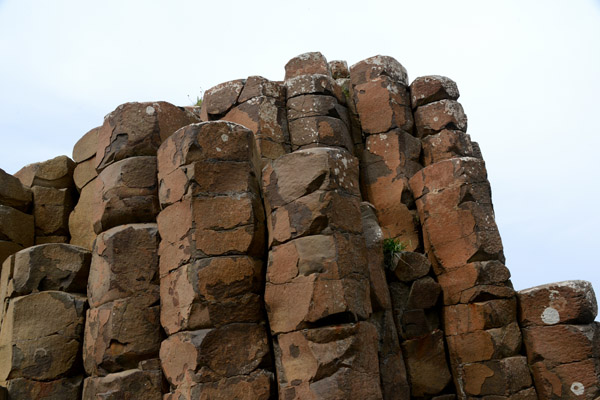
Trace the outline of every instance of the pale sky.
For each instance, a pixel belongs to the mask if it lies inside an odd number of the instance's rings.
[[[446,75],[457,82],[469,121],[468,132],[481,146],[491,180],[496,216],[513,282],[517,289],[563,280],[582,279],[591,281],[600,295],[599,229],[600,117],[598,97],[600,93],[600,0],[544,1],[330,1],[174,1],[0,0],[0,167],[12,174],[28,163],[46,160],[62,154],[71,155],[73,145],[85,132],[102,123],[103,116],[124,102],[165,100],[178,105],[188,105],[204,90],[222,82],[257,74],[281,81],[287,60],[306,51],[321,51],[329,60],[344,59],[350,64],[377,54],[393,56],[407,68],[410,79],[431,74]]]

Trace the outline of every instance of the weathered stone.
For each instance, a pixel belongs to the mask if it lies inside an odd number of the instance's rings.
[[[285,79],[286,81],[297,76],[318,74],[327,75],[331,75],[328,63],[325,57],[319,52],[308,52],[299,55],[289,60],[285,67]]]
[[[74,146],[72,154],[73,159],[75,163],[81,163],[92,158],[96,156],[98,144],[98,132],[102,127],[97,127],[92,129],[82,136],[77,142]]]
[[[34,219],[32,215],[26,214],[11,207],[0,205],[0,240],[9,241],[21,246],[26,247],[32,246],[34,242]]]
[[[308,95],[302,95],[291,98],[287,101],[287,116],[290,121],[300,118],[320,116],[326,116],[348,120],[346,107],[340,106],[336,98],[331,96],[317,95],[310,94]]]
[[[353,151],[353,143],[347,126],[341,119],[327,116],[310,117],[300,118],[289,122],[289,126],[290,138],[293,152],[302,148],[326,146],[332,146],[341,147],[351,152]]]
[[[242,375],[224,378],[214,382],[197,383],[190,386],[179,387],[174,391],[166,395],[162,400],[227,400],[231,399],[242,400],[269,400],[273,398],[273,384],[274,378],[273,373],[265,370],[257,370],[248,375]]]
[[[69,236],[36,236],[35,239],[35,245],[48,244],[53,243],[57,243],[68,244],[70,239]]]
[[[518,292],[520,316],[519,322],[524,326],[539,325],[570,324],[585,324],[593,322],[598,312],[596,297],[591,283],[584,281],[565,281],[530,288]]]
[[[90,182],[98,176],[97,172],[95,168],[95,158],[91,158],[91,159],[78,163],[74,170],[73,174],[73,178],[76,188],[80,191]]]
[[[435,75],[417,77],[411,84],[410,88],[412,104],[413,109],[426,104],[441,100],[457,100],[459,97],[459,91],[455,82],[447,77]]]
[[[32,201],[32,194],[30,190],[22,184],[20,180],[14,176],[7,173],[4,170],[0,169],[0,205],[2,205],[14,208],[20,211],[27,212]]]
[[[308,399],[312,398],[347,399],[351,398],[370,399],[382,399],[380,384],[377,350],[378,336],[374,326],[366,322],[361,322],[356,324],[339,325],[325,328],[310,329],[279,335],[275,344],[275,352],[279,361],[277,365],[279,386],[279,397],[283,399]]]
[[[446,336],[450,358],[452,362],[461,364],[466,363],[499,359],[518,355],[521,348],[522,339],[520,329],[515,321],[505,326],[488,330],[479,330],[472,332],[463,334]]]
[[[358,62],[350,67],[350,77],[354,86],[374,80],[375,80],[383,76],[389,76],[393,81],[398,82],[408,87],[408,78],[406,70],[399,62],[392,57],[377,55]]]
[[[524,344],[527,351],[527,355],[530,365],[538,361],[543,361],[547,368],[552,368],[559,364],[566,364],[585,360],[589,358],[597,357],[600,350],[593,348],[597,345],[595,342],[595,335],[600,335],[600,322],[586,325],[562,325],[562,324],[551,326],[531,326],[523,329]]]
[[[88,299],[91,307],[97,307],[110,301],[138,295],[148,296],[158,300],[159,296],[159,277],[157,252],[159,240],[157,224],[129,224],[113,228],[98,235],[93,251],[87,291]]]
[[[263,262],[244,256],[206,258],[183,266],[161,278],[161,322],[163,327],[168,334],[172,334],[181,330],[189,330],[218,327],[232,322],[259,322],[263,319],[261,295],[263,284]]]
[[[410,98],[407,87],[394,81],[388,75],[377,79],[368,81],[354,86],[353,99],[356,105],[356,110],[360,119],[362,130],[365,135],[381,133],[384,133],[392,129],[400,129],[407,132],[411,132],[414,124],[412,112],[410,108]]]
[[[146,103],[126,103],[120,106],[105,117],[104,123],[98,132],[98,148],[96,156],[96,170],[101,171],[109,165],[117,161],[136,156],[155,156],[158,148],[163,141],[181,127],[201,121],[200,119],[190,112],[166,102],[148,102]]]
[[[111,374],[103,377],[88,377],[84,381],[82,400],[115,400],[128,399],[162,400],[162,375],[160,370],[143,371],[136,369]]]
[[[335,316],[351,321],[357,318],[366,319],[371,312],[368,275],[365,244],[362,235],[356,235],[335,233],[331,235],[316,235],[299,238],[274,248],[269,254],[269,264],[267,268],[267,282],[265,292],[265,302],[272,332],[277,333],[288,332],[306,327]]]
[[[560,365],[551,370],[546,367],[544,362],[537,362],[531,366],[534,382],[540,399],[583,399],[590,400],[597,399],[600,394],[600,386],[599,382],[600,370],[597,361],[589,359],[584,361],[576,362]]]
[[[97,186],[97,178],[91,181],[81,190],[80,197],[74,209],[69,218],[69,232],[71,236],[70,243],[91,250],[96,236],[93,225],[93,219],[89,217],[94,213],[97,207],[99,207],[100,195]]]
[[[526,359],[524,356],[516,356],[498,360],[485,361],[480,363],[470,363],[458,367],[458,373],[460,377],[458,392],[463,393],[468,396],[485,396],[492,395],[509,396],[518,392],[531,386],[532,382]]]
[[[77,358],[81,344],[81,335],[83,328],[85,297],[56,291],[45,291],[11,299],[3,319],[0,335],[0,382],[8,379],[23,378],[39,380],[51,380],[61,376],[76,366]]]
[[[476,157],[476,153],[469,135],[459,130],[451,130],[445,129],[436,134],[427,136],[422,139],[423,157],[424,167],[441,161],[453,158],[468,157]]]
[[[160,357],[163,370],[166,378],[172,386],[188,386],[194,382],[217,382],[224,378],[250,374],[260,366],[268,365],[269,351],[269,345],[265,328],[262,324],[233,323],[219,328],[193,331],[180,332],[170,336],[162,344],[160,350]]]
[[[410,282],[426,276],[431,269],[431,264],[425,255],[415,252],[403,251],[395,255],[392,261],[392,269],[396,278],[403,282]]]
[[[218,117],[224,114],[236,104],[241,93],[245,83],[245,79],[238,79],[219,84],[211,88],[204,92],[202,107],[208,115],[210,119],[219,119]]]
[[[442,331],[437,330],[426,336],[421,338],[410,340],[406,340],[402,344],[406,365],[411,386],[411,392],[413,397],[421,397],[440,393],[450,382],[452,377],[448,368],[446,360],[444,340],[444,336]]]
[[[28,187],[37,186],[60,188],[68,188],[73,186],[73,173],[75,166],[75,162],[66,156],[59,156],[47,161],[27,165],[20,170],[14,175],[20,180],[22,184]]]
[[[426,336],[440,327],[439,321],[437,315],[437,310],[414,309],[410,310],[400,310],[395,312],[395,320],[401,337],[407,340],[420,338]]]
[[[331,74],[333,79],[345,78],[349,78],[350,74],[348,66],[346,61],[342,60],[333,60],[328,63]]]
[[[328,191],[339,190],[355,196],[360,196],[358,180],[358,160],[345,150],[337,148],[312,148],[295,152],[281,157],[265,167],[263,174],[263,184],[266,200],[272,210],[289,203],[297,199],[319,190]]]
[[[47,400],[79,400],[83,380],[83,376],[77,376],[44,382],[20,378],[6,381],[2,385],[6,387],[8,399]]]
[[[318,74],[314,75],[301,75],[285,81],[286,93],[287,99],[302,95],[306,95],[310,94],[321,95],[336,96],[336,88],[335,90],[336,83],[329,75]]]
[[[68,227],[68,222],[70,214],[75,206],[73,196],[72,189],[68,188],[60,189],[38,186],[33,186],[32,190],[34,202],[33,212],[36,236],[67,236],[69,232]]]
[[[159,206],[157,192],[156,157],[147,157],[135,157],[127,158],[112,164],[101,172],[96,180],[97,189],[101,197],[92,216],[96,235],[115,226],[131,223],[153,222],[159,211]]]
[[[412,283],[407,303],[407,309],[427,309],[435,306],[439,297],[441,290],[440,286],[432,277],[426,276],[427,277],[419,278]]]
[[[141,360],[157,357],[160,348],[161,338],[159,315],[159,306],[154,304],[158,300],[151,296],[138,296],[121,299],[106,303],[96,308],[91,308],[87,313],[83,351],[83,359],[86,372],[90,375],[101,375],[135,368]]]
[[[246,81],[243,89],[238,99],[238,104],[245,102],[253,98],[264,96],[275,99],[279,102],[285,101],[285,88],[281,82],[271,81],[261,76],[249,76]]]
[[[466,132],[467,128],[467,117],[460,103],[453,100],[440,100],[417,108],[414,114],[414,119],[417,135],[420,139],[430,135],[435,134],[445,129],[454,130],[458,130]]]
[[[15,243],[8,241],[0,240],[0,264],[1,264],[11,255],[23,249],[23,246],[21,246]]]
[[[516,321],[517,314],[516,297],[508,299],[499,299],[467,304],[461,304],[444,307],[444,317],[445,325],[444,330],[446,335],[456,335],[469,333],[481,330],[485,330],[502,327]]]

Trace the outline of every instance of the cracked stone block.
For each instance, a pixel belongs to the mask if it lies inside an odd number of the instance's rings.
[[[469,135],[459,130],[451,130],[445,129],[436,134],[426,136],[422,139],[423,159],[424,166],[426,166],[449,159],[455,158],[468,157],[481,158],[477,153]]]
[[[95,211],[100,200],[100,192],[98,186],[98,178],[95,178],[82,188],[79,199],[73,211],[69,217],[69,232],[71,236],[70,243],[71,244],[83,247],[89,250],[93,249],[93,243],[96,237],[93,218],[89,218]]]
[[[467,131],[467,117],[461,104],[454,100],[440,100],[417,108],[414,114],[414,121],[417,137],[421,138],[435,134],[445,129],[454,130]]]
[[[34,243],[34,217],[11,207],[0,205],[0,240],[12,242],[23,247],[31,247]]]
[[[71,188],[73,185],[73,172],[76,164],[73,160],[66,156],[59,156],[49,160],[27,165],[14,174],[21,182],[25,186],[30,187],[37,186],[50,187],[59,189],[66,188]]]
[[[162,375],[160,370],[146,370],[132,369],[125,371],[111,374],[101,377],[89,377],[84,380],[82,400],[95,400],[99,399],[106,400],[136,399],[153,400],[162,400]]]
[[[204,94],[202,104],[202,115],[206,114],[210,120],[220,119],[219,117],[223,115],[233,107],[237,103],[246,81],[245,79],[238,79],[219,84],[205,91]]]
[[[6,388],[8,399],[48,400],[80,400],[81,387],[83,382],[83,376],[75,376],[49,381],[38,381],[21,378],[13,379],[7,381],[1,384]]]
[[[18,178],[5,172],[4,170],[0,169],[0,204],[6,206],[11,207],[23,212],[27,212],[32,202],[32,194],[28,187],[25,187]]]
[[[430,75],[416,78],[410,85],[411,99],[413,109],[440,100],[457,100],[460,95],[458,88],[455,82],[449,78],[437,75]]]
[[[407,70],[396,60],[392,57],[387,56],[377,55],[358,62],[350,67],[350,75],[353,85],[357,85],[378,79],[383,76],[388,76],[395,82],[408,86]]]
[[[285,79],[286,81],[297,76],[318,74],[327,75],[331,75],[328,63],[325,57],[319,52],[308,52],[299,55],[289,60],[285,67]]]
[[[33,212],[36,236],[68,236],[69,232],[68,225],[69,217],[75,205],[73,193],[73,189],[69,188],[60,189],[37,186],[33,186],[32,189],[34,205],[33,206]]]

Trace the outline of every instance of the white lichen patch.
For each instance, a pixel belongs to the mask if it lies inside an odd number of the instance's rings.
[[[156,111],[154,107],[150,106],[147,106],[145,112],[146,110],[146,114],[150,115],[154,115],[155,111]]]
[[[221,135],[221,139],[223,142],[227,142],[229,138],[227,134],[223,134]]]
[[[559,313],[556,309],[551,307],[547,307],[543,312],[541,315],[541,318],[544,323],[548,325],[552,325],[556,324],[560,321],[560,317]]]
[[[219,152],[223,151],[222,150],[220,147],[216,147],[216,151]]]
[[[575,382],[571,385],[570,389],[575,395],[579,396],[584,394],[585,390],[585,389],[584,385],[580,382]]]

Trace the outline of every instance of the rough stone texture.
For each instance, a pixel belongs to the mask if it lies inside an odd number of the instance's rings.
[[[78,164],[95,157],[97,152],[98,142],[98,133],[102,127],[101,126],[92,129],[82,136],[76,143],[73,148],[72,155],[74,162]]]
[[[429,135],[435,134],[445,129],[458,130],[466,132],[467,128],[467,118],[460,103],[453,100],[440,100],[417,108],[414,115],[417,137],[423,138]]]
[[[93,224],[95,233],[98,234],[115,226],[132,223],[154,222],[159,211],[159,206],[157,192],[158,187],[156,174],[157,168],[156,157],[149,156],[145,157],[130,157],[114,163],[109,166],[101,172],[96,180],[96,189],[100,196],[93,213]]]
[[[293,151],[304,148],[328,146],[341,147],[353,153],[353,143],[347,126],[344,121],[338,118],[326,116],[316,116],[314,117],[306,117],[297,119],[289,122],[290,139]]]
[[[265,370],[257,370],[248,375],[243,375],[225,378],[215,382],[198,383],[180,388],[166,395],[162,400],[227,400],[231,399],[242,400],[268,400],[273,398],[272,388],[274,377],[272,373]]]
[[[32,246],[34,243],[34,220],[33,216],[22,212],[8,206],[0,205],[0,240],[9,241],[21,246],[26,247]]]
[[[427,136],[422,139],[423,159],[424,167],[444,160],[454,158],[469,157],[482,158],[477,155],[469,135],[461,131],[445,129],[436,134]]]
[[[4,262],[9,256],[23,249],[23,246],[21,246],[15,243],[9,241],[1,240],[0,241],[0,264]]]
[[[210,120],[217,119],[228,111],[236,104],[244,86],[246,80],[240,79],[219,84],[205,91],[202,104],[202,114],[206,113]]]
[[[383,76],[387,76],[391,78],[392,81],[408,86],[408,78],[406,69],[396,60],[394,58],[387,56],[377,55],[358,62],[350,67],[350,77],[354,86],[378,79]]]
[[[466,304],[461,304],[444,307],[444,319],[445,323],[444,330],[446,335],[456,335],[470,333],[482,330],[486,330],[503,327],[515,321],[517,314],[517,303],[515,297],[507,299],[496,299]]]
[[[319,74],[315,74],[313,75],[302,75],[286,80],[284,84],[286,88],[286,98],[289,99],[297,96],[314,94],[315,95],[319,95],[336,96],[336,83],[329,75]]]
[[[17,378],[25,378],[39,380],[50,380],[58,378],[69,372],[77,366],[77,357],[81,344],[81,335],[83,328],[85,297],[56,291],[47,291],[14,298],[10,300],[0,328],[0,357],[3,361],[0,365],[0,381]]]
[[[160,370],[145,370],[134,369],[126,371],[120,372],[101,377],[88,377],[84,381],[82,400],[96,400],[100,399],[105,400],[162,400],[161,381],[162,375]]]
[[[286,81],[297,76],[318,74],[327,75],[331,75],[328,63],[325,57],[319,52],[308,52],[292,58],[285,66],[285,79]]]
[[[275,350],[278,362],[277,366],[279,386],[279,397],[283,399],[342,399],[349,398],[372,399],[381,399],[382,395],[379,380],[377,332],[374,326],[366,322],[305,330],[279,335],[275,344]]]
[[[80,191],[90,182],[98,176],[97,172],[95,168],[95,158],[91,158],[80,163],[78,163],[74,170],[73,174],[73,178],[76,188]]]
[[[96,236],[94,229],[94,219],[91,217],[97,208],[100,207],[100,198],[97,185],[98,183],[97,178],[91,181],[81,190],[80,197],[73,211],[69,217],[69,232],[71,236],[70,243],[91,250]]]
[[[541,362],[536,363],[531,367],[534,380],[540,399],[554,399],[558,398],[563,399],[597,399],[600,394],[600,386],[599,381],[600,371],[597,360],[588,360],[559,365],[554,370],[550,370]]]
[[[587,324],[593,322],[598,312],[598,307],[592,284],[586,281],[566,281],[543,285],[523,290],[518,292],[520,317],[519,321],[524,326],[539,325],[537,326],[562,324]]]
[[[4,170],[0,169],[0,204],[3,205],[14,208],[20,211],[27,212],[32,201],[32,194],[30,190],[22,184],[20,180],[14,176],[7,173]]]
[[[333,60],[328,63],[333,79],[348,78],[350,77],[349,69],[346,61],[342,60]]]
[[[83,376],[77,376],[44,382],[20,378],[9,380],[3,383],[6,388],[8,399],[47,400],[80,400],[81,387],[83,382]]]
[[[67,156],[58,156],[58,157],[42,162],[31,164],[24,167],[15,174],[22,184],[28,187],[39,186],[58,188],[69,188],[73,186],[73,173],[75,166],[75,162]]]
[[[516,356],[498,360],[494,360],[477,363],[471,363],[463,365],[459,369],[460,376],[463,377],[466,384],[459,386],[458,391],[464,395],[469,396],[486,396],[491,395],[510,396],[530,387],[532,383],[531,377],[527,365],[526,358],[522,356]]]
[[[458,88],[455,82],[447,77],[435,75],[417,77],[410,85],[411,99],[413,109],[439,100],[457,100],[460,96]]]
[[[98,235],[93,251],[87,290],[88,300],[91,307],[97,307],[111,301],[139,295],[148,296],[157,301],[159,297],[159,291],[158,256],[157,252],[159,240],[157,224],[131,224],[123,225],[113,228]]]
[[[35,227],[35,236],[68,236],[68,222],[70,214],[74,207],[73,189],[67,188],[60,189],[38,186],[33,186],[32,189],[34,205],[33,206],[33,212]]]
[[[249,76],[247,79],[243,89],[238,99],[238,103],[242,103],[253,98],[256,98],[264,96],[268,97],[280,102],[285,101],[285,88],[281,82],[271,81],[261,76]]]
[[[431,264],[427,258],[427,257],[420,253],[405,251],[396,254],[392,261],[392,269],[396,278],[400,281],[405,282],[410,282],[426,276],[431,271]]]
[[[125,103],[106,116],[103,124],[98,131],[97,136],[98,145],[96,156],[96,170],[101,171],[109,165],[117,161],[136,156],[154,156],[158,148],[163,141],[181,127],[200,121],[194,114],[184,109],[165,102],[149,102],[147,103]]]

